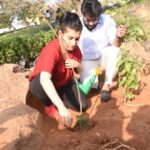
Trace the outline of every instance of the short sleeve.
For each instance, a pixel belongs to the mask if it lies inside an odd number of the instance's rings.
[[[42,50],[39,56],[37,63],[35,67],[35,72],[37,72],[35,73],[44,71],[52,74],[56,63],[57,61],[58,50],[56,45],[51,42],[49,42]]]

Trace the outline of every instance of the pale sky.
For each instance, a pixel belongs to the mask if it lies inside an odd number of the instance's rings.
[[[62,1],[63,0],[45,0],[46,2],[53,3],[58,3]]]

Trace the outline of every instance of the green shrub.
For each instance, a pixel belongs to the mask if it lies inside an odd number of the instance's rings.
[[[52,31],[46,32],[42,31],[37,34],[33,35],[27,34],[29,35],[22,35],[6,36],[2,36],[0,39],[0,64],[7,63],[19,63],[21,57],[23,56],[26,60],[30,61],[31,60],[35,60],[37,57],[42,48],[46,43],[54,38],[54,35]]]
[[[139,41],[140,43],[144,43],[143,42],[147,37],[145,33],[143,25],[143,21],[135,17],[124,17],[126,18],[118,19],[117,22],[118,25],[122,24],[128,27],[128,31],[126,36],[125,39],[127,42],[134,41]]]
[[[143,72],[145,65],[144,61],[136,57],[130,56],[128,50],[122,49],[121,52],[122,52],[122,56],[120,60],[119,60],[117,65],[118,67],[119,82],[119,86],[120,86],[124,88],[124,92],[123,94],[124,100],[122,101],[126,102],[125,101],[134,99],[135,95],[134,93],[139,89],[140,85],[140,78],[141,72]]]
[[[123,25],[127,26],[128,30],[127,34],[124,39],[127,42],[135,41],[139,41],[141,44],[145,41],[144,40],[148,38],[148,36],[144,27],[143,22],[144,22],[143,20],[131,15],[128,10],[130,9],[130,6],[128,5],[123,6],[125,7],[121,7],[117,9],[111,10],[109,10],[105,13],[109,14],[115,19],[117,26],[122,25]]]

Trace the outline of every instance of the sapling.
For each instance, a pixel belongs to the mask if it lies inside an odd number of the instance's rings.
[[[86,121],[85,116],[84,118],[83,114],[79,115],[77,117],[77,122],[76,126],[80,128],[81,128],[85,125]]]

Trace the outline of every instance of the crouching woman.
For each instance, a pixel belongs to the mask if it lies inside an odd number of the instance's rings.
[[[78,98],[77,86],[73,80],[73,70],[78,70],[79,72],[82,68],[80,64],[82,56],[80,50],[78,46],[79,37],[82,30],[82,25],[79,18],[77,14],[69,12],[66,12],[60,19],[60,25],[58,33],[58,38],[52,41],[48,42],[41,52],[38,58],[37,62],[31,75],[30,80],[29,89],[32,94],[43,102],[45,106],[45,111],[48,116],[60,121],[61,120],[66,126],[70,127],[72,123],[73,118],[70,112],[66,107],[63,102],[64,99],[68,99],[68,100],[77,111],[80,111],[80,106]],[[87,108],[87,101],[83,94],[80,93],[82,104],[82,109],[84,112]]]

